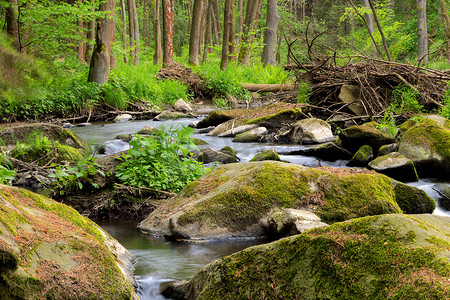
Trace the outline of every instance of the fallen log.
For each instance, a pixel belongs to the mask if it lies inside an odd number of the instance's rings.
[[[244,89],[246,89],[251,92],[274,92],[289,91],[293,91],[297,89],[299,87],[295,84],[243,84]]]

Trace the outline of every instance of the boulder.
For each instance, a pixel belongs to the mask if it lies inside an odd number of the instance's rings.
[[[357,166],[362,167],[367,166],[368,163],[372,160],[374,156],[373,153],[373,148],[368,145],[363,145],[353,156],[351,160],[347,163],[347,166]]]
[[[352,155],[349,151],[345,149],[337,143],[333,142],[330,142],[314,146],[309,148],[292,151],[285,154],[291,155],[295,155],[314,156],[321,159],[329,161],[344,160],[351,159]]]
[[[395,185],[405,186],[405,191],[413,191],[409,194],[404,192],[405,202],[416,195],[412,192],[419,189],[407,186],[388,177],[365,170],[322,168],[314,169],[282,162],[264,161],[222,165],[187,186],[176,196],[166,201],[150,214],[148,218],[139,224],[139,229],[153,235],[164,236],[169,239],[192,240],[200,240],[260,237],[265,235],[261,220],[266,219],[271,210],[277,208],[286,208],[307,209],[315,212],[325,224],[358,217],[388,213],[398,213],[402,211],[396,200]],[[411,201],[433,201],[428,195]],[[432,212],[434,208],[427,212]]]
[[[385,155],[390,153],[395,152],[398,150],[398,144],[396,143],[392,143],[394,144],[389,144],[381,146],[378,151],[378,155],[380,156]]]
[[[286,135],[288,142],[299,144],[313,144],[329,142],[335,139],[331,130],[331,126],[326,122],[322,120],[313,118],[308,118],[296,122],[291,128]]]
[[[440,197],[437,200],[440,207],[441,208],[447,211],[450,211],[450,186],[447,184],[435,184],[433,187],[434,190],[437,191]]]
[[[193,116],[194,115],[184,113],[168,111],[163,111],[154,118],[155,121],[159,121],[171,119],[186,118],[192,118]]]
[[[154,134],[160,131],[156,128],[152,126],[148,125],[147,125],[145,126],[137,132],[138,134],[143,135],[149,135]]]
[[[421,189],[413,188],[409,185],[403,184],[397,184],[394,188],[394,192],[396,196],[396,201],[401,208],[404,213],[411,214],[422,214],[429,213],[433,212],[436,207],[435,201],[431,198]]]
[[[133,117],[129,114],[120,114],[114,118],[113,122],[125,122],[131,120]]]
[[[277,237],[293,235],[302,233],[310,229],[320,227],[325,227],[329,225],[323,223],[317,215],[309,211],[305,210],[301,210],[288,208],[289,209],[277,209],[270,213],[267,221],[269,234]]]
[[[210,113],[204,118],[198,122],[196,128],[203,129],[201,128],[206,128],[212,126],[216,126],[229,120],[233,119],[233,115],[229,114],[226,113],[229,111],[223,110],[219,111],[214,111]]]
[[[413,215],[391,214],[356,219],[334,224],[328,227],[313,229],[302,234],[286,238],[267,244],[251,247],[208,264],[195,274],[190,281],[170,285],[162,294],[173,299],[357,299],[449,299],[450,257],[448,228],[450,228],[450,218],[432,215]]]
[[[374,170],[379,173],[383,174],[400,181],[409,182],[414,181],[418,181],[417,173],[413,162],[409,159],[397,152],[393,152],[379,157],[368,163],[369,168]]]
[[[261,141],[263,138],[268,132],[267,128],[263,127],[258,127],[253,129],[237,135],[233,138],[233,142],[248,143]]]
[[[398,144],[398,152],[413,161],[420,177],[427,177],[450,178],[450,121],[443,121],[440,123],[433,118],[425,117],[413,126],[410,126],[402,132]]]
[[[250,160],[251,162],[256,161],[262,161],[267,160],[280,161],[280,157],[279,156],[273,148],[269,149],[267,149],[257,154]]]
[[[253,124],[251,125],[243,125],[236,128],[233,128],[226,131],[225,132],[218,135],[220,137],[234,137],[239,134],[249,131],[258,127],[257,125]]]
[[[235,155],[237,154],[233,154],[228,151],[220,151],[222,150],[217,151],[211,148],[204,148],[193,152],[193,158],[197,160],[206,164],[208,163],[212,163],[216,162],[222,164],[234,163],[239,161],[239,158]]]
[[[83,122],[85,123],[79,123],[75,126],[80,127],[87,127],[92,126],[92,124],[88,122]]]
[[[43,136],[52,141],[58,141],[62,145],[70,146],[70,147],[87,150],[89,147],[87,143],[76,134],[69,130],[56,125],[43,123],[34,123],[30,124],[25,124],[9,125],[6,127],[0,127],[0,139],[7,145],[16,145],[17,142],[25,143],[26,142],[33,142],[37,136]]]
[[[375,127],[379,124],[372,122],[370,123],[366,123],[362,125],[358,125],[352,126],[343,130],[339,133],[339,137],[341,141],[343,147],[348,150],[352,153],[355,153],[361,146],[366,145],[371,146],[376,152],[383,145],[390,144],[395,142],[395,138],[387,134],[382,132]]]
[[[348,108],[353,113],[358,116],[362,116],[367,114],[362,104],[361,99],[361,90],[359,86],[355,85],[347,85],[345,84],[341,86],[340,92],[338,96],[338,98],[341,102],[348,103],[349,103]]]
[[[191,106],[185,101],[181,98],[179,98],[174,104],[174,108],[177,112],[178,111],[186,113],[191,113],[193,110]]]
[[[132,266],[134,258],[126,249],[93,222],[82,216],[72,208],[27,190],[0,185],[0,251],[3,261],[0,270],[1,281],[0,286],[1,299],[139,299],[133,290],[137,286],[132,275]]]

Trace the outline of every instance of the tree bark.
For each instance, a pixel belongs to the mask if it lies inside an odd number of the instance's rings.
[[[368,0],[368,2],[372,11],[374,20],[376,24],[381,36],[384,49],[387,55],[389,61],[392,61],[392,58],[387,44],[385,36],[380,24],[377,16],[376,11],[373,5],[372,0]]]
[[[8,35],[12,37],[13,42],[12,43],[13,48],[18,51],[20,51],[19,31],[18,12],[18,0],[8,0],[8,4],[9,4],[6,8],[6,28]]]
[[[199,56],[201,40],[201,34],[200,36],[201,29],[203,10],[203,0],[194,0],[192,15],[191,29],[190,33],[189,54],[189,63],[195,65],[199,65]]]
[[[126,13],[125,0],[121,0],[121,14],[123,26],[122,31],[122,42],[124,51],[124,55],[123,60],[124,58],[124,63],[128,63],[127,46],[128,45],[127,38],[127,30]]]
[[[446,8],[446,4],[445,4],[444,0],[440,0],[440,7],[442,15],[444,26],[445,33],[446,37],[446,57],[449,65],[450,63],[450,18]]]
[[[88,64],[90,64],[91,59],[92,55],[91,54],[93,50],[94,46],[95,32],[96,27],[95,24],[96,24],[95,19],[91,18],[88,23],[87,28],[87,35],[86,37],[88,41],[86,45],[85,55],[85,59]],[[93,7],[94,0],[89,0],[90,3]],[[92,10],[95,10],[94,6]]]
[[[419,62],[428,63],[429,59],[428,46],[427,21],[426,12],[426,0],[417,0],[417,17],[418,39],[418,56]]]
[[[244,65],[248,63],[250,56],[250,46],[253,41],[254,37],[254,32],[253,32],[256,28],[257,23],[259,16],[261,5],[261,0],[249,0],[247,4],[247,8],[245,20],[245,24],[243,37],[242,41],[243,45],[240,49],[239,58],[239,63]]]
[[[264,46],[261,60],[264,66],[268,65],[276,65],[276,57],[277,37],[277,33],[280,16],[278,13],[277,4],[277,0],[268,0],[267,5],[267,10],[266,27],[264,35]]]
[[[234,5],[234,1],[232,1],[230,8],[230,19],[229,38],[229,48],[228,59],[229,61],[233,61],[235,57],[234,55],[236,42],[235,41],[235,24]]]
[[[161,35],[160,14],[160,0],[154,0],[153,3],[153,13],[154,11],[153,18],[154,33],[155,51],[153,61],[154,65],[160,64],[162,61],[162,54]]]
[[[83,18],[81,17],[79,17],[77,21],[77,25],[79,32],[80,36],[78,41],[77,44],[77,57],[80,63],[85,63],[84,43],[83,39],[84,37],[84,29]],[[82,0],[78,0],[78,5],[82,4]]]
[[[202,61],[204,64],[206,61],[209,50],[209,46],[212,45],[212,21],[211,23],[212,15],[212,8],[211,3],[209,0],[206,5],[206,25],[205,23],[206,30],[204,40],[204,49]]]
[[[133,64],[139,64],[139,25],[137,16],[136,5],[135,0],[129,0],[127,1],[128,7],[129,25],[130,37],[130,41],[131,59]]]
[[[99,84],[102,84],[108,81],[110,69],[111,57],[111,48],[115,34],[115,25],[114,16],[115,0],[108,0],[108,1],[100,4],[100,11],[108,12],[107,15],[104,19],[97,22],[96,33],[96,45],[91,59],[88,80],[90,82],[95,82]]]
[[[373,38],[374,32],[375,32],[374,25],[374,18],[373,14],[369,13],[365,13],[365,20],[366,26],[370,36],[372,37],[373,43],[374,46],[378,53],[380,57],[382,57],[381,53],[379,51],[378,46]],[[370,9],[370,7],[369,0],[362,0],[363,5],[366,9]],[[373,52],[373,47],[372,50]]]
[[[236,44],[238,44],[240,43],[242,39],[243,29],[243,23],[244,19],[243,12],[243,0],[238,0],[238,10],[237,35]]]
[[[224,28],[222,46],[221,67],[222,70],[226,69],[228,65],[229,55],[229,42],[231,23],[231,10],[230,8],[233,4],[233,0],[225,0],[224,15]]]
[[[174,0],[163,0],[163,33],[164,31],[163,40],[163,66],[166,67],[173,61],[173,33],[174,11]]]

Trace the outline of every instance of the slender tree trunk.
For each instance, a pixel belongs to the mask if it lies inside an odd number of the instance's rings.
[[[95,82],[99,84],[107,82],[109,77],[111,58],[111,48],[115,34],[115,25],[114,16],[115,0],[108,0],[108,1],[100,4],[100,11],[108,12],[106,17],[104,19],[97,22],[96,31],[96,45],[91,59],[88,80],[90,82]]]
[[[85,63],[84,42],[83,40],[84,36],[84,29],[83,18],[79,17],[77,21],[77,27],[79,31],[80,36],[78,41],[77,42],[77,57],[80,63]],[[84,0],[78,0],[78,5],[82,4],[82,1]]]
[[[131,57],[132,63],[137,64],[139,64],[139,25],[137,17],[136,5],[135,0],[129,0],[127,1],[128,7],[129,25],[130,35],[130,39]]]
[[[233,4],[233,0],[225,0],[224,15],[224,30],[223,34],[222,51],[221,64],[221,68],[222,70],[226,69],[228,65],[229,55],[229,39],[230,35],[231,19],[231,12],[230,8]]]
[[[268,0],[267,4],[267,8],[266,29],[264,33],[264,46],[261,60],[264,66],[268,65],[276,65],[276,57],[277,37],[277,33],[280,16],[278,13],[277,4],[277,0]]]
[[[121,8],[122,26],[123,24],[122,33],[122,41],[124,53],[124,58],[123,56],[124,62],[124,63],[128,63],[127,46],[128,46],[127,37],[127,30],[126,13],[125,0],[121,0]]]
[[[245,22],[244,33],[242,42],[243,44],[240,49],[239,58],[239,63],[243,64],[243,65],[247,64],[250,57],[250,46],[253,41],[254,37],[254,32],[253,32],[256,28],[257,23],[259,16],[261,5],[261,0],[250,0],[247,4],[247,8]]]
[[[234,1],[232,1],[230,8],[230,19],[229,38],[229,55],[228,57],[229,61],[234,61],[235,57],[234,55],[235,51],[235,47],[236,43],[235,38],[235,26],[234,7]]]
[[[365,13],[365,21],[367,29],[369,33],[369,35],[373,37],[375,31],[374,26],[374,18],[373,14],[369,13]],[[362,0],[363,5],[366,9],[370,9],[370,7],[369,0]],[[373,42],[374,46],[377,50],[378,49],[378,45],[376,43],[374,39]],[[381,56],[381,53],[378,54]]]
[[[384,49],[387,55],[389,61],[392,61],[392,58],[387,44],[385,36],[379,21],[377,16],[376,11],[373,5],[372,0],[368,0],[369,5],[372,11],[374,20],[376,24],[381,36]]]
[[[220,17],[220,13],[219,0],[211,0],[213,4],[216,17],[216,26],[219,33],[221,30]]]
[[[238,10],[237,35],[236,44],[238,44],[240,43],[242,39],[243,29],[243,23],[244,19],[243,10],[243,0],[238,0]]]
[[[162,55],[161,35],[160,14],[160,0],[154,0],[153,5],[153,12],[154,10],[153,19],[154,33],[155,51],[154,55],[153,62],[156,65],[162,63]]]
[[[206,7],[206,23],[205,25],[206,29],[204,41],[204,49],[202,61],[205,63],[207,59],[207,57],[209,50],[209,46],[212,45],[212,23],[211,21],[213,12],[212,11],[212,6],[210,1],[208,1]]]
[[[189,54],[189,63],[195,65],[199,65],[199,52],[201,41],[201,35],[200,35],[203,11],[203,0],[194,0],[192,15],[191,29],[190,33]]]
[[[448,63],[449,65],[450,63],[450,18],[446,8],[446,4],[445,4],[444,0],[440,0],[440,7],[442,15],[444,22],[444,28],[446,36],[446,55]]]
[[[174,0],[163,0],[163,29],[164,33],[163,38],[163,66],[165,67],[169,65],[173,60],[173,33],[174,11]]]
[[[95,23],[96,25],[95,19],[91,18],[88,23],[87,28],[87,37],[86,35],[87,41],[85,53],[85,59],[88,64],[90,64],[92,53],[94,47],[95,31]],[[92,6],[92,10],[94,11],[95,9],[93,5],[94,1],[95,0],[89,0],[89,1]]]
[[[214,44],[217,45],[221,42],[220,39],[220,31],[218,27],[218,24],[216,19],[221,17],[218,15],[216,15],[216,13],[214,9],[214,5],[215,4],[212,2],[216,0],[209,0],[209,1],[211,4],[211,17],[212,29],[212,33],[214,37]]]
[[[417,17],[418,39],[418,56],[419,62],[428,63],[429,59],[428,46],[427,20],[426,13],[426,0],[417,0]]]
[[[13,42],[12,43],[13,48],[19,51],[21,50],[19,38],[19,32],[18,11],[18,0],[8,0],[8,5],[6,8],[6,28],[8,35],[12,37]]]

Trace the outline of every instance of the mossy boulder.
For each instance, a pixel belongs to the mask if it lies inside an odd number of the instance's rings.
[[[343,147],[348,150],[352,153],[355,153],[358,149],[364,145],[370,145],[376,152],[383,145],[390,144],[395,142],[395,138],[377,129],[378,124],[374,122],[370,122],[362,125],[358,125],[352,126],[343,130],[339,133],[339,137],[341,141]]]
[[[339,143],[333,142],[330,142],[319,145],[315,145],[315,146],[290,152],[285,154],[291,155],[295,155],[314,156],[321,159],[329,161],[344,160],[351,159],[352,153],[345,149]]]
[[[413,161],[420,177],[431,177],[450,178],[450,122],[440,121],[430,117],[425,117],[402,133],[398,145],[399,147],[398,152]]]
[[[381,146],[379,150],[378,151],[378,155],[381,156],[394,152],[396,152],[398,149],[398,144],[396,143],[392,143],[394,144],[389,144]]]
[[[155,134],[159,132],[159,129],[149,125],[147,125],[145,126],[137,132],[137,134],[142,135],[150,135]],[[121,138],[124,136],[118,135],[119,138]]]
[[[394,152],[378,157],[370,162],[369,161],[368,167],[380,173],[388,176],[400,181],[407,182],[418,181],[418,176],[413,162],[409,159],[397,152]]]
[[[4,262],[0,267],[0,294],[2,299],[137,299],[134,289],[135,283],[131,272],[133,257],[127,250],[94,223],[81,215],[72,208],[27,190],[0,185],[0,252]]]
[[[450,185],[446,184],[436,184],[433,186],[433,190],[435,190],[439,195],[438,201],[440,208],[441,208],[447,211],[450,211]]]
[[[352,158],[347,165],[350,166],[358,166],[362,167],[367,166],[368,163],[372,160],[374,156],[372,147],[368,145],[363,145],[353,156]]]
[[[249,248],[206,265],[190,281],[170,286],[162,294],[177,299],[365,299],[450,299],[450,238],[448,230],[450,226],[450,218],[431,215],[412,215],[392,214],[388,215],[366,217],[347,221],[324,228],[316,228],[302,234],[282,239],[272,243]]]
[[[196,160],[206,164],[209,163],[214,163],[214,162],[222,164],[235,163],[239,161],[239,159],[236,155],[231,152],[226,150],[224,151],[221,150],[217,151],[211,148],[204,148],[193,152],[193,156],[192,157]]]
[[[192,114],[188,114],[179,112],[165,111],[163,111],[154,118],[155,121],[159,121],[172,119],[187,118],[192,118],[193,116]]]
[[[43,136],[52,141],[58,141],[62,145],[64,145],[79,149],[88,150],[89,148],[88,144],[76,134],[69,130],[53,124],[38,123],[25,124],[21,123],[19,124],[9,124],[8,126],[0,127],[0,139],[7,145],[16,145],[17,142],[24,143],[31,143],[36,136]]]
[[[265,236],[263,222],[274,208],[300,208],[314,211],[326,224],[364,216],[391,213],[398,213],[402,210],[397,203],[394,187],[400,183],[386,176],[365,170],[321,168],[315,169],[282,162],[264,161],[223,165],[188,185],[175,197],[168,200],[150,214],[148,218],[138,225],[141,230],[153,235],[165,236],[172,239],[202,240]],[[405,186],[413,192],[417,188]],[[417,194],[411,193],[412,198]]]
[[[277,152],[272,148],[271,149],[267,149],[257,154],[250,160],[251,162],[256,161],[262,161],[269,160],[276,161],[280,161],[280,158]]]
[[[248,143],[261,141],[268,132],[268,130],[264,127],[258,127],[248,131],[238,134],[233,138],[233,142]]]
[[[290,142],[298,144],[315,144],[329,142],[335,139],[331,130],[331,126],[326,122],[322,120],[314,118],[306,118],[308,119],[303,119],[294,123],[290,129],[285,135],[285,138]]]

